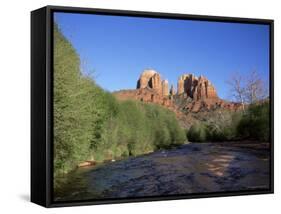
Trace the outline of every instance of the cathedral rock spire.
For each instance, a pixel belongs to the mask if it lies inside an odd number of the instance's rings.
[[[143,71],[137,83],[137,89],[145,88],[149,88],[154,90],[159,94],[163,96],[168,96],[169,94],[169,89],[168,80],[162,80],[160,74],[154,70],[151,69],[147,69]]]
[[[184,74],[179,77],[178,82],[178,89],[177,94],[181,94],[185,93],[190,97],[193,99],[197,100],[204,99],[209,99],[218,98],[217,93],[213,85],[212,84],[206,77],[202,76],[196,77],[195,75],[191,74]]]

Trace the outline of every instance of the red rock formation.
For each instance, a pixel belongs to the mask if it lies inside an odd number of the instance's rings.
[[[214,86],[211,83],[206,77],[202,76],[197,77],[192,74],[185,74],[179,77],[178,82],[178,89],[177,95],[172,84],[169,92],[168,80],[161,80],[160,74],[153,70],[146,70],[141,74],[137,84],[137,89],[133,90],[124,90],[113,93],[120,100],[124,100],[131,99],[138,100],[143,102],[159,104],[175,112],[178,118],[182,118],[180,120],[184,121],[185,115],[187,116],[189,112],[208,112],[214,110],[221,109],[225,109],[229,110],[234,111],[241,109],[242,105],[238,103],[229,102],[221,99],[218,96]]]
[[[180,77],[178,80],[177,90],[177,94],[179,94],[179,95],[184,93],[184,80]]]
[[[170,90],[170,95],[173,96],[176,94],[175,90],[173,86],[173,85],[172,83]]]
[[[142,88],[148,87],[152,88],[152,83],[151,79],[157,72],[153,70],[143,70],[145,71],[141,74],[137,84],[137,89]]]
[[[139,79],[137,83],[137,89],[133,90],[123,90],[112,93],[120,100],[123,100],[132,99],[141,101],[150,103],[149,102],[161,105],[173,110],[174,106],[172,101],[169,97],[169,88],[168,81],[166,80],[162,80],[160,74],[153,70],[143,70],[145,71],[141,74]]]
[[[162,95],[164,96],[168,96],[169,95],[169,91],[168,80],[163,80],[162,83]]]
[[[195,100],[207,99],[211,99],[218,98],[216,91],[214,87],[208,79],[202,76],[198,78],[192,74],[185,74],[181,76],[180,76],[178,80],[178,94],[181,94],[186,93],[188,97],[189,97]]]
[[[195,101],[190,102],[183,107],[182,110],[186,112],[195,112],[193,113],[200,112],[206,112],[219,109],[223,109],[233,111],[241,110],[242,109],[242,105],[240,103],[228,102],[218,98],[219,99],[210,99]]]
[[[162,81],[159,73],[155,73],[151,78],[151,88],[155,90],[160,94],[162,93]]]
[[[170,98],[166,96],[163,96],[153,89],[149,88],[151,87],[147,87],[145,88],[141,88],[133,90],[123,90],[112,93],[120,100],[129,100],[127,99],[137,100],[148,103],[153,103],[161,105],[166,107],[170,109],[173,109],[174,107],[172,100],[168,99]]]
[[[149,70],[144,70],[139,79],[137,83],[137,89],[145,88],[147,87],[154,90],[163,96],[168,96],[169,94],[169,90],[168,81],[166,80],[162,80],[160,74],[158,73],[154,70],[148,69]]]

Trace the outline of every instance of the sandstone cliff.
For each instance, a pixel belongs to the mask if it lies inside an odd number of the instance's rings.
[[[160,93],[157,93],[157,91],[149,87],[145,87],[145,88],[134,89],[130,90],[123,90],[115,92],[114,93],[115,96],[120,100],[126,100],[130,99],[134,100],[138,100],[142,102],[159,104],[172,110],[173,108],[174,110],[174,105],[170,98],[166,96],[164,96]]]
[[[202,76],[197,77],[192,74],[187,74],[181,75],[178,79],[177,93],[172,84],[169,90],[168,80],[162,80],[160,74],[154,70],[149,69],[143,71],[138,80],[136,89],[128,90],[122,90],[113,93],[120,100],[133,99],[148,103],[154,103],[165,107],[175,112],[179,120],[185,126],[189,126],[190,117],[189,113],[192,114],[200,112],[204,112],[206,113],[218,110],[224,110],[235,111],[241,109],[242,105],[238,103],[229,102],[219,98],[214,86],[206,77]]]
[[[170,90],[170,95],[173,96],[176,94],[173,84],[172,83]]]
[[[172,101],[170,94],[168,80],[162,80],[160,74],[154,70],[148,69],[143,71],[138,80],[136,89],[128,90],[123,90],[115,92],[114,93],[115,96],[120,100],[132,99],[141,101],[143,102],[159,104],[176,112],[174,103]]]
[[[169,88],[168,81],[166,80],[162,80],[160,74],[154,70],[150,69],[146,69],[148,70],[144,70],[140,76],[139,80],[137,82],[137,89],[148,88],[152,89],[159,94],[163,96],[168,96],[169,94]]]
[[[177,94],[179,95],[185,93],[187,94],[187,96],[195,100],[208,99],[217,99],[218,97],[215,88],[212,84],[206,77],[202,76],[197,77],[192,74],[185,74],[181,76],[180,76],[178,80],[178,90]]]
[[[169,89],[168,80],[163,80],[162,83],[162,95],[165,96],[169,96]]]

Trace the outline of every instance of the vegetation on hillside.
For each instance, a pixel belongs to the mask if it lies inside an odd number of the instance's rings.
[[[194,142],[219,141],[244,140],[269,141],[270,129],[269,101],[265,102],[252,104],[243,111],[237,112],[224,112],[214,113],[210,116],[199,122],[199,121],[192,125],[188,131],[187,134],[189,141]]]
[[[79,57],[72,45],[61,33],[56,25],[54,31],[54,176],[56,177],[69,171],[74,168],[81,162],[88,160],[100,161],[133,155],[139,155],[163,148],[167,148],[184,143],[186,136],[184,131],[179,125],[174,113],[160,106],[134,101],[119,101],[110,93],[103,90],[95,83],[93,79],[81,74]]]

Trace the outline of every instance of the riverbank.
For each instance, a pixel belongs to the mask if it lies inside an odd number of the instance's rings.
[[[216,144],[220,144],[223,146],[238,147],[242,148],[246,148],[256,150],[269,150],[270,148],[270,143],[268,142],[264,142],[250,141],[243,140],[245,141],[232,141],[216,142]],[[86,167],[93,166],[98,164],[114,162],[120,160],[125,159],[120,157],[115,159],[110,159],[99,162],[93,161],[85,161],[77,165],[78,168],[82,167]],[[196,144],[198,143],[194,143],[186,141],[184,144],[184,145],[191,144]],[[142,155],[146,155],[154,152],[156,151],[150,151],[144,154]],[[210,143],[212,142],[200,142],[199,144]],[[176,147],[175,148],[171,148],[171,149],[175,149]]]

